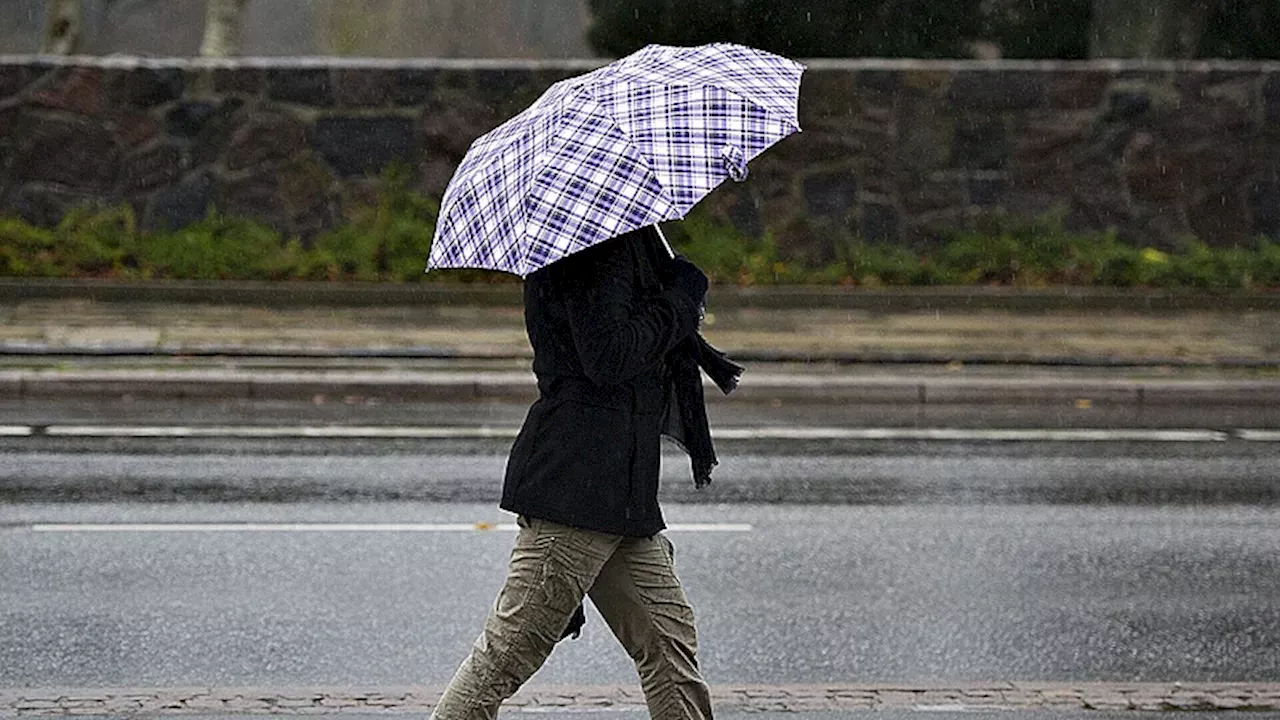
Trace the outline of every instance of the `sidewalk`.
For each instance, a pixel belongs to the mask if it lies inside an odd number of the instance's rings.
[[[1269,301],[1223,303],[1232,309],[1212,310],[1213,298],[1163,305],[1153,312],[1151,297],[1104,295],[1107,307],[1093,309],[1078,297],[1060,311],[1031,310],[1026,306],[1052,306],[1055,295],[989,293],[961,308],[943,307],[954,300],[930,291],[874,296],[875,311],[855,306],[870,302],[851,293],[777,294],[716,288],[710,300],[704,335],[750,368],[735,399],[917,403],[1086,401],[1124,404],[1203,403],[1258,405],[1280,403],[1280,308]],[[309,398],[320,394],[415,400],[528,400],[534,392],[517,288],[434,288],[419,305],[342,306],[350,288],[321,286],[307,290],[307,305],[288,295],[268,306],[224,302],[217,285],[205,285],[203,297],[187,286],[181,303],[163,302],[154,285],[136,294],[152,298],[148,303],[84,299],[82,290],[44,287],[36,300],[15,292],[0,296],[0,394],[9,398],[66,395],[127,395],[153,397]]]
[[[1063,709],[1169,711],[1208,710],[1280,711],[1280,683],[1186,683],[1018,682],[974,683],[828,684],[800,685],[712,685],[713,702],[719,712],[829,712],[903,709],[921,711],[1031,710]],[[115,716],[212,715],[282,715],[415,713],[426,716],[443,689],[418,687],[371,687],[367,688],[258,688],[0,689],[0,717],[57,716],[104,714]],[[522,690],[505,707],[533,712],[643,709],[644,699],[637,686],[533,687]]]

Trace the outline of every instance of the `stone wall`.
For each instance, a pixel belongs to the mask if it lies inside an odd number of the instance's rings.
[[[1073,229],[1115,229],[1134,242],[1165,247],[1192,233],[1215,246],[1245,243],[1262,234],[1280,237],[1280,64],[997,63],[898,61],[813,61],[805,76],[801,101],[802,132],[753,161],[748,182],[720,188],[706,202],[713,211],[751,234],[772,228],[787,253],[820,260],[833,254],[834,241],[853,237],[928,245],[944,229],[980,225],[995,212],[1033,218],[1061,207]],[[550,83],[595,67],[599,62],[248,60],[231,63],[75,59],[63,62],[0,57],[0,212],[52,225],[71,207],[87,203],[132,203],[145,227],[179,226],[204,216],[209,209],[261,219],[305,239],[334,224],[369,195],[372,182],[389,163],[399,161],[414,169],[422,192],[439,195],[472,139],[531,103]]]

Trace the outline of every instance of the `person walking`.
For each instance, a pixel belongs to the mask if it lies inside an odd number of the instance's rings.
[[[689,451],[698,486],[708,484],[715,462],[706,421],[699,366],[730,390],[741,370],[703,342],[697,331],[708,286],[707,277],[686,258],[670,255],[655,226],[646,226],[582,250],[528,275],[524,288],[525,316],[539,392],[512,447],[505,473],[500,507],[517,514],[519,530],[505,582],[477,640],[433,711],[432,720],[489,720],[544,662],[560,639],[579,633],[584,621],[582,602],[588,596],[636,665],[650,715],[656,719],[711,719],[710,693],[699,671],[694,613],[674,569],[674,553],[659,506],[660,436],[666,433]]]

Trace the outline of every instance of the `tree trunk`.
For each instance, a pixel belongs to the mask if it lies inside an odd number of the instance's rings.
[[[1091,43],[1091,56],[1101,58],[1191,58],[1196,56],[1206,24],[1214,8],[1222,0],[1094,0],[1090,35]]]
[[[82,37],[83,23],[80,0],[49,0],[47,19],[41,49],[43,54],[66,55],[75,53],[79,48]]]
[[[243,10],[247,0],[207,0],[206,22],[203,41],[200,54],[205,57],[226,57],[239,53]]]

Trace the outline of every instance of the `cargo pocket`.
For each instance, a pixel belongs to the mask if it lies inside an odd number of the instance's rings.
[[[541,568],[537,582],[532,593],[533,602],[546,609],[548,615],[562,621],[566,624],[582,601],[585,591],[570,561],[566,539],[558,536],[550,536],[544,549]],[[557,627],[557,632],[562,631],[563,627]]]

